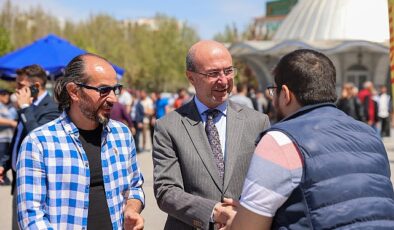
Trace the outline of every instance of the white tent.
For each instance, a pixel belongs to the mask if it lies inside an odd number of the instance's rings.
[[[281,56],[293,50],[301,48],[308,48],[321,51],[331,58],[337,69],[337,85],[338,89],[344,82],[351,81],[360,87],[363,81],[370,80],[379,85],[386,84],[389,74],[389,28],[387,0],[300,0],[294,7],[282,24],[271,41],[248,41],[231,44],[230,51],[235,58],[242,60],[251,68],[257,77],[261,88],[271,83],[272,79],[270,72]]]

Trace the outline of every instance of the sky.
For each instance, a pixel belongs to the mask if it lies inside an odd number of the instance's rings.
[[[265,15],[265,5],[267,0],[11,0],[12,4],[17,5],[22,9],[27,9],[32,6],[40,5],[46,11],[57,16],[61,19],[70,19],[76,21],[83,20],[94,14],[105,13],[110,15],[120,20],[125,19],[149,18],[154,16],[158,13],[162,13],[175,18],[181,21],[186,21],[188,25],[196,29],[201,39],[211,39],[216,34],[224,31],[225,26],[235,24],[240,31],[244,31],[245,27],[252,22],[254,17]],[[0,0],[2,6],[6,0]]]

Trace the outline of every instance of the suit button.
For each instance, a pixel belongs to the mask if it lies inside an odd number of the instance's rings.
[[[197,228],[201,228],[202,226],[202,222],[198,220],[192,220],[192,222],[193,226]]]

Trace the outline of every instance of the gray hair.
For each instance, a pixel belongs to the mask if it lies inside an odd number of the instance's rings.
[[[195,49],[192,47],[188,52],[186,58],[186,68],[188,71],[192,71],[192,72],[196,71],[196,67],[194,61],[195,63]]]

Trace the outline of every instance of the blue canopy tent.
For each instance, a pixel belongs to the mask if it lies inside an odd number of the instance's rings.
[[[0,58],[0,76],[4,79],[14,80],[16,76],[16,70],[25,66],[33,64],[39,64],[46,70],[49,76],[53,79],[58,76],[61,76],[66,65],[75,57],[87,52],[75,46],[66,40],[49,33],[49,35],[36,41],[29,45],[7,54]],[[119,80],[125,71],[116,65],[112,64],[117,73]]]

